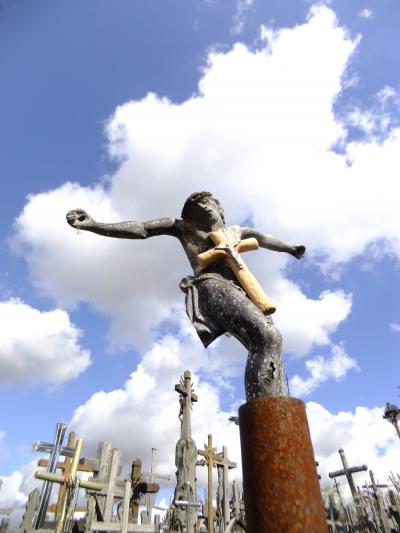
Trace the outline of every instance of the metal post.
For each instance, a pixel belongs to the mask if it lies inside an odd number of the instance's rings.
[[[325,512],[316,471],[314,456],[306,414],[304,402],[295,398],[279,397],[262,397],[250,401],[239,408],[239,420],[242,455],[244,495],[247,533],[293,533],[297,532],[318,533],[326,533],[328,529],[325,516]]]

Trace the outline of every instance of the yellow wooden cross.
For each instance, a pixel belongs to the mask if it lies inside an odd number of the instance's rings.
[[[212,249],[205,251],[197,256],[199,266],[204,267],[210,264],[224,260],[228,265],[251,301],[266,315],[274,313],[277,309],[272,303],[257,280],[249,270],[241,257],[240,252],[248,251],[258,249],[259,246],[258,242],[254,237],[242,240],[234,244],[230,243],[222,229],[208,233],[208,235],[216,246]]]
[[[213,467],[216,467],[216,464],[222,462],[223,458],[219,454],[215,453],[216,448],[212,448],[212,436],[210,433],[208,436],[208,445],[204,444],[204,450],[198,450],[198,454],[204,457],[204,461],[207,466],[208,470],[208,484],[207,507],[207,515],[208,533],[214,533],[214,522],[213,499],[212,476],[212,471]]]

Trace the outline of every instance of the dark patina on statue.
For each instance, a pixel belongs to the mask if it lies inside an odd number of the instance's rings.
[[[90,231],[104,236],[133,239],[142,239],[162,235],[168,235],[178,238],[183,247],[193,269],[195,275],[185,277],[181,282],[180,287],[186,294],[186,311],[205,347],[222,334],[228,332],[235,336],[249,351],[245,374],[246,400],[269,396],[286,396],[285,392],[281,354],[281,335],[274,325],[270,316],[266,316],[247,296],[226,262],[218,262],[200,268],[198,264],[198,255],[215,247],[208,233],[221,230],[229,242],[234,244],[252,237],[256,239],[259,246],[270,250],[288,253],[299,259],[304,256],[305,246],[290,246],[271,236],[249,227],[233,226],[225,226],[224,213],[219,201],[208,192],[193,193],[186,201],[182,211],[182,219],[170,218],[157,219],[145,222],[131,221],[116,223],[103,223],[97,222],[81,208],[67,212],[67,222],[75,228]]]

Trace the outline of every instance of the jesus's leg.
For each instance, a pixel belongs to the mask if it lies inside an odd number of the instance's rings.
[[[257,397],[272,396],[286,396],[283,377],[283,367],[281,359],[281,349],[282,339],[280,333],[274,325],[271,318],[264,315],[247,297],[244,292],[227,282],[220,281],[216,279],[206,279],[199,284],[199,303],[205,315],[209,316],[240,341],[249,351],[245,374],[245,383],[246,397],[248,401]]]

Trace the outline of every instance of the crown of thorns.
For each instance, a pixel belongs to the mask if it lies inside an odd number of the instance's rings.
[[[191,219],[191,214],[192,208],[205,197],[209,197],[213,198],[217,205],[223,222],[225,222],[223,209],[219,201],[214,197],[213,197],[212,193],[205,191],[197,192],[191,194],[187,199],[183,207],[181,215],[182,219]]]

